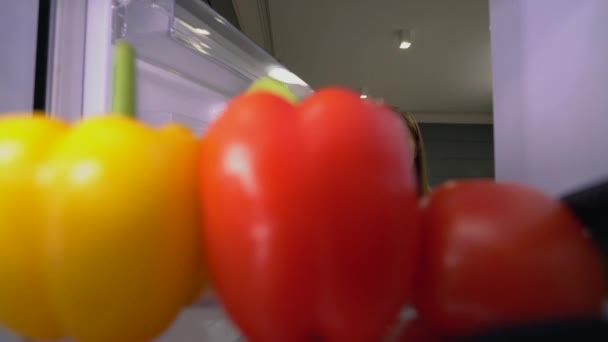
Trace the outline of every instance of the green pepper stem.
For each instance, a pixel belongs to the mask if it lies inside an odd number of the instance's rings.
[[[262,77],[257,80],[248,88],[247,93],[260,92],[267,92],[276,95],[293,104],[297,104],[299,100],[292,92],[287,85],[281,82],[270,77]]]
[[[127,41],[117,41],[114,46],[113,84],[112,95],[112,105],[111,109],[113,113],[119,114],[131,117],[135,117],[136,110],[135,105],[135,53],[133,48]]]

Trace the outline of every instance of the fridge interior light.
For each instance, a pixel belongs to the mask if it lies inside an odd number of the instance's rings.
[[[298,85],[307,86],[307,84],[300,78],[296,75],[290,71],[282,67],[271,67],[268,72],[268,76],[284,83]]]

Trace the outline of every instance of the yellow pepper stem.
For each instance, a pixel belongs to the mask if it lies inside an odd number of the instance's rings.
[[[112,112],[118,114],[134,117],[136,112],[135,103],[135,53],[133,48],[127,41],[116,41],[114,48],[113,88],[112,93]]]

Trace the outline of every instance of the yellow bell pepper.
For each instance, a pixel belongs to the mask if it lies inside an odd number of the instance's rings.
[[[11,117],[0,120],[0,280],[0,322],[22,335],[40,338],[55,338],[67,334],[82,342],[97,341],[146,341],[162,332],[175,317],[179,309],[191,302],[201,287],[201,264],[197,191],[198,141],[187,131],[175,126],[154,130],[125,117],[111,115],[85,120],[69,130],[60,122],[44,117]]]
[[[47,119],[41,116],[19,116],[0,119],[0,299],[0,324],[24,335],[36,338],[46,338],[50,339],[60,337],[64,334],[61,324],[57,319],[49,300],[44,274],[45,267],[44,209],[44,202],[40,197],[40,191],[34,180],[40,164],[46,158],[52,142],[56,140],[66,132],[67,126],[60,122]]]

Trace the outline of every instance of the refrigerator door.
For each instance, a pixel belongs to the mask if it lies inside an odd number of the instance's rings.
[[[206,126],[220,113],[229,99],[243,91],[256,79],[263,76],[270,76],[286,83],[297,96],[304,97],[313,91],[306,83],[283,66],[200,0],[97,0],[81,2],[76,6],[67,6],[63,1],[56,1],[56,16],[53,40],[53,49],[51,97],[54,101],[49,108],[58,115],[73,121],[81,116],[102,115],[110,109],[110,95],[113,43],[120,39],[128,40],[134,47],[137,57],[137,113],[140,119],[155,126],[171,121],[185,124],[201,135]]]

